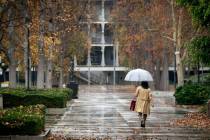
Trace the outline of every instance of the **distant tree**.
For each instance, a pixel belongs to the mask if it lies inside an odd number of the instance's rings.
[[[208,36],[202,36],[200,37],[196,37],[192,39],[192,40],[188,45],[187,43],[188,51],[190,52],[188,52],[190,56],[192,64],[197,65],[198,63],[202,63],[202,64],[210,66],[210,48],[209,50],[210,44],[210,37]]]
[[[210,43],[209,45],[210,39],[210,32],[209,34],[210,28],[210,1],[208,0],[176,0],[178,4],[179,4],[184,7],[188,10],[192,18],[192,21],[195,26],[196,29],[197,27],[197,31],[201,30],[205,30],[205,33],[200,35],[195,34],[195,37],[185,45],[189,47],[186,48],[188,48],[189,56],[191,58],[187,59],[194,65],[197,65],[198,83],[199,81],[199,73],[200,63],[204,65],[208,65],[209,67],[210,61],[209,57],[210,55]]]
[[[190,13],[190,14],[192,17],[193,22],[200,26],[210,28],[210,1],[208,0],[176,0],[178,4],[179,4],[187,8]]]

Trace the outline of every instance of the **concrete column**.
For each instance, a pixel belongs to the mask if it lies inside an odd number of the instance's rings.
[[[101,6],[102,6],[101,12],[102,16],[101,30],[102,28],[101,35],[102,35],[101,38],[101,44],[103,44],[101,47],[102,57],[101,62],[101,66],[105,66],[105,58],[104,51],[105,53],[104,49],[105,51],[105,45],[104,47],[105,42],[104,31],[105,25],[104,20],[105,22],[105,17],[104,4],[104,0],[102,0]]]
[[[104,51],[105,53],[104,49],[105,51],[105,46],[101,46],[102,57],[101,62],[101,66],[105,66],[105,58]]]
[[[104,0],[102,0],[102,11],[101,9],[102,15],[102,21],[105,21],[105,17],[104,4]]]
[[[75,54],[74,56],[74,65],[76,68],[77,64],[77,59]]]
[[[91,66],[91,58],[90,57],[91,49],[88,49],[88,55],[87,62],[87,66]]]
[[[0,93],[0,109],[3,109],[3,97]]]
[[[119,48],[119,42],[117,40],[115,47],[115,57],[116,55],[115,60],[116,65],[114,65],[118,67],[119,65],[119,59],[118,54],[119,56],[118,52]]]
[[[114,58],[113,69],[113,84],[115,87],[116,83],[116,65],[115,56],[114,54]],[[114,50],[115,50],[115,49],[114,48]],[[115,54],[115,51],[114,52]]]
[[[87,66],[91,66],[91,57],[90,59],[91,48],[89,48],[88,51]],[[91,41],[91,33],[90,32],[91,28],[90,21],[88,21],[88,36],[90,39]]]
[[[101,30],[102,28],[101,33],[101,44],[105,44],[105,39],[104,32],[105,24],[103,23],[101,23]]]
[[[113,46],[113,84],[115,87],[116,81],[116,68],[115,70],[116,64],[116,46]]]

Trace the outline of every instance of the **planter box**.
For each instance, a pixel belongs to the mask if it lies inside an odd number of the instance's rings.
[[[1,84],[1,88],[4,88],[9,87],[9,82],[2,82]]]
[[[67,109],[65,108],[47,108],[46,111],[46,115],[63,115]]]
[[[1,93],[0,96],[0,109],[3,109],[3,97]]]
[[[19,135],[12,135],[4,136],[0,136],[0,140],[47,140],[48,135],[49,137],[50,131],[49,129],[48,131],[47,131],[44,133],[36,136],[32,136],[24,135],[25,136]]]

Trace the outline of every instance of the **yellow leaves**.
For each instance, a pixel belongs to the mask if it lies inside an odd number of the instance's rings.
[[[135,34],[132,36],[130,36],[130,39],[135,41],[139,41],[143,40],[143,38],[142,34]]]
[[[52,56],[56,56],[59,54],[55,53],[61,43],[61,40],[60,39],[56,37],[52,37],[44,36],[44,53],[46,58],[48,59],[50,57],[50,53],[51,49],[50,51],[51,48],[54,55]],[[38,52],[39,46],[38,47],[39,43],[39,36],[37,35],[32,35],[30,38],[30,49],[31,53],[32,61],[33,64],[37,64],[38,63],[38,59],[39,51]]]

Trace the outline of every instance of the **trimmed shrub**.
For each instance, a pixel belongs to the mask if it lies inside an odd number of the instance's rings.
[[[45,106],[43,105],[37,105],[33,106],[27,106],[25,107],[21,106],[16,108],[6,109],[5,110],[1,109],[0,112],[0,135],[37,135],[41,133],[44,129],[45,121]]]
[[[206,86],[198,84],[184,84],[186,85],[177,88],[175,93],[174,95],[176,99],[176,101],[178,104],[187,105],[200,105],[206,103],[210,96],[210,89]]]
[[[69,89],[49,89],[45,90],[41,89],[33,90],[19,89],[13,89],[5,88],[7,89],[2,89],[0,90],[0,94],[3,94],[3,101],[4,107],[11,107],[23,105],[24,106],[31,105],[42,104],[50,108],[61,108],[66,107],[66,105],[67,101],[71,99],[72,95],[72,91]]]

